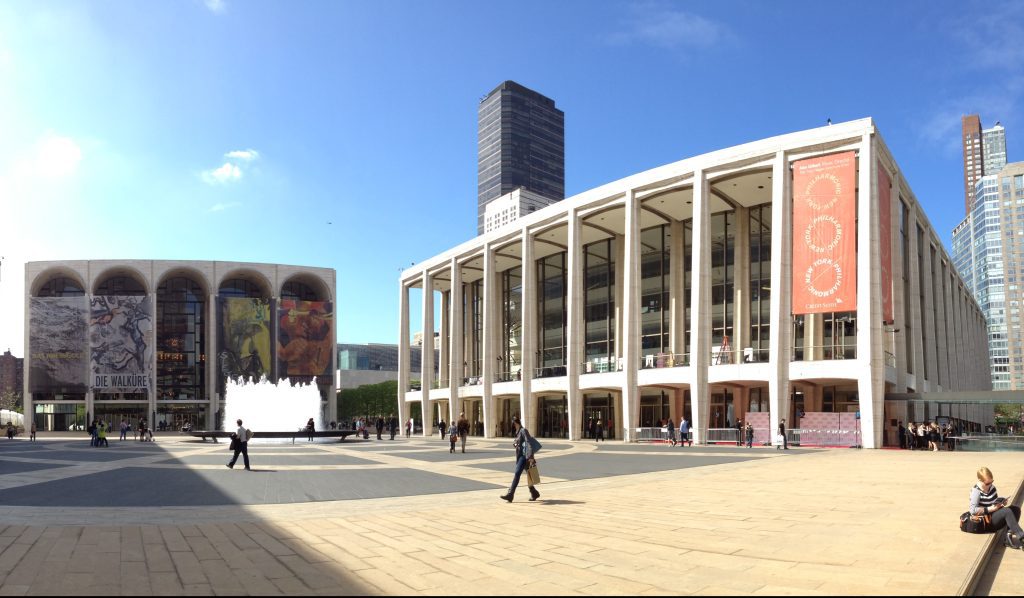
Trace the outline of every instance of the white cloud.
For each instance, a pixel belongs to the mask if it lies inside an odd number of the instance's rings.
[[[240,168],[233,164],[227,162],[215,169],[204,171],[201,176],[204,181],[208,184],[223,184],[238,180],[242,178],[243,174]]]
[[[231,151],[225,154],[225,158],[245,161],[249,162],[259,158],[259,152],[253,149],[249,149],[245,150],[237,150]]]
[[[669,49],[691,48],[696,49],[705,49],[733,40],[734,36],[726,26],[698,15],[677,9],[662,2],[651,1],[633,4],[630,8],[630,15],[625,19],[624,29],[609,36],[609,41],[616,44],[642,43]]]
[[[260,155],[258,151],[253,149],[247,149],[243,150],[236,150],[230,151],[224,154],[226,160],[220,167],[202,172],[200,177],[208,184],[215,185],[233,182],[240,180],[244,174],[243,167],[247,167],[249,163],[259,159]]]
[[[205,6],[212,12],[218,14],[223,14],[226,10],[227,6],[224,0],[204,0]]]
[[[231,208],[243,206],[241,202],[229,202],[227,203],[219,203],[209,208],[208,212],[215,212],[224,211]]]
[[[22,176],[37,178],[56,179],[68,177],[75,173],[82,158],[82,152],[78,144],[71,138],[48,133],[37,141],[26,159],[16,166],[15,171]]]

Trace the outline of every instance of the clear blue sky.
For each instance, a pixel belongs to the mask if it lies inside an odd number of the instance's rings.
[[[0,348],[22,355],[23,262],[32,260],[101,258],[235,260],[335,267],[338,273],[339,341],[396,342],[398,270],[471,238],[476,226],[476,111],[479,99],[504,79],[513,79],[553,98],[566,115],[566,192],[570,195],[637,172],[710,150],[833,122],[873,116],[933,224],[949,244],[949,232],[963,216],[960,115],[978,111],[986,127],[1000,120],[1006,126],[1010,161],[1024,161],[1024,2],[643,2],[295,1],[231,0],[52,2],[10,0],[0,3],[0,256]]]

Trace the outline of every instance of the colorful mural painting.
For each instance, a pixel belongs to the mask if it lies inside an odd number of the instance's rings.
[[[222,297],[218,299],[219,319],[219,347],[218,356],[221,373],[220,385],[222,389],[226,379],[244,378],[258,380],[265,375],[270,378],[272,374],[271,304],[270,300],[258,298],[244,298]]]
[[[154,319],[152,299],[144,296],[92,296],[90,300],[90,353],[91,369],[90,386],[96,393],[147,392],[152,386],[152,367],[154,351]]]
[[[31,367],[29,373],[29,391],[33,393],[84,393],[87,389],[86,339],[87,313],[86,297],[59,297],[31,298],[29,307]]]
[[[333,340],[333,305],[329,302],[290,300],[279,301],[277,313],[278,318],[277,351],[278,368],[277,377],[282,378],[293,376],[330,376],[332,367],[332,357],[335,346]]]

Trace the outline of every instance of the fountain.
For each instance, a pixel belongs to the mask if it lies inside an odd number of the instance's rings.
[[[243,426],[258,434],[272,432],[293,432],[300,428],[304,428],[309,418],[314,417],[315,429],[320,432],[325,430],[321,405],[321,397],[315,380],[310,384],[301,384],[291,385],[287,378],[281,380],[276,384],[268,381],[264,375],[259,382],[243,379],[226,381],[225,398],[225,415],[222,427],[225,432],[233,432],[237,429],[236,420],[243,419]]]

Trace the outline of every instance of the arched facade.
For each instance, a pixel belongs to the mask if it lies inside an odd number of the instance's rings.
[[[403,421],[412,402],[420,402],[422,413],[435,413],[437,404],[449,406],[443,417],[478,411],[484,435],[503,434],[503,421],[516,414],[539,436],[587,438],[600,418],[605,433],[631,442],[687,418],[699,444],[734,437],[737,421],[752,422],[758,442],[773,442],[780,423],[807,433],[836,428],[848,433],[837,442],[873,448],[892,438],[890,422],[907,417],[890,411],[884,400],[886,392],[988,390],[984,320],[870,118],[762,140],[693,157],[631,176],[568,198],[417,264],[400,275],[399,408]],[[425,352],[421,382],[413,387],[409,378],[409,310],[422,310],[424,339],[435,333],[433,314],[439,301],[441,352],[437,381]],[[946,326],[919,334],[940,306],[946,306]],[[423,306],[410,307],[409,289],[422,293]],[[941,280],[928,274],[934,271],[953,273]]]
[[[291,367],[293,381],[312,381],[315,372],[326,422],[337,419],[334,382],[336,329],[332,298],[337,275],[331,269],[235,262],[106,260],[90,261],[32,262],[27,264],[25,412],[33,415],[40,430],[64,430],[87,425],[87,420],[98,417],[113,422],[147,419],[158,429],[178,429],[186,423],[196,429],[221,428],[224,403],[225,364],[237,366],[239,346],[247,341],[246,351],[259,344],[262,360],[260,373],[273,380],[284,376]],[[324,298],[311,310],[279,292],[294,280]],[[310,336],[324,348],[315,359],[295,357],[286,345],[301,334]],[[259,335],[238,318],[255,314],[263,329]],[[240,376],[246,373],[236,366],[231,372]],[[281,322],[292,328],[282,331]]]

